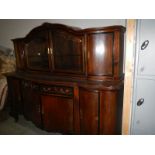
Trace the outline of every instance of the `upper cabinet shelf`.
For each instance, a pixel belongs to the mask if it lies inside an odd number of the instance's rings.
[[[28,40],[24,42],[24,46],[23,47],[25,55],[27,68],[33,70],[50,70],[50,59],[48,53],[49,48],[48,39],[48,31],[43,31],[34,36]]]
[[[82,29],[68,26],[60,24],[55,24],[45,23],[40,26],[35,28],[24,38],[17,39],[13,39],[15,49],[17,66],[17,70],[24,71],[30,71],[34,73],[41,72],[49,72],[53,75],[69,75],[74,74],[74,76],[80,76],[86,78],[98,80],[106,80],[104,79],[113,80],[118,80],[123,77],[123,56],[124,36],[125,28],[122,26],[115,26],[96,28]]]
[[[52,49],[52,53],[51,53],[53,65],[53,71],[58,72],[66,72],[83,74],[84,72],[84,50],[84,35],[76,35],[70,32],[59,28],[54,28],[56,29],[51,30],[51,36],[50,40]]]

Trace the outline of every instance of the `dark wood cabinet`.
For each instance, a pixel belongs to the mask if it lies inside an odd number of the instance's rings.
[[[53,56],[53,67],[54,71],[61,72],[69,72],[82,74],[84,71],[84,36],[82,35],[77,35],[70,33],[72,32],[67,32],[61,29],[54,29],[54,31],[52,31],[52,39],[51,43],[53,48],[52,52]]]
[[[81,88],[80,91],[79,96],[80,94],[79,108],[80,106],[80,130],[81,134],[99,134],[99,92],[94,90],[86,90]]]
[[[26,60],[27,68],[33,70],[41,70],[46,71],[50,70],[50,59],[48,54],[49,52],[49,47],[48,36],[48,32],[46,31],[42,31],[39,33],[33,34],[32,36],[28,37],[27,38],[24,43],[24,48],[25,56]]]
[[[43,122],[44,128],[45,130],[50,131],[58,132],[66,134],[69,133],[73,133],[73,99],[71,98],[56,96],[51,96],[43,95],[41,96],[42,106]]]
[[[22,92],[23,106],[23,113],[25,117],[29,120],[30,120],[36,125],[40,127],[42,126],[41,117],[41,113],[40,115],[41,109],[40,98],[39,89],[39,85],[34,83],[30,81],[24,81],[26,80],[22,81],[22,90],[21,88]]]
[[[88,37],[88,43],[87,45],[88,51],[87,55],[88,59],[88,75],[101,76],[113,76],[114,62],[113,58],[114,58],[113,52],[114,42],[114,34],[112,33],[103,33],[99,34],[89,34]],[[100,65],[103,64],[105,65]]]
[[[121,93],[118,91],[114,91],[115,90],[111,91],[102,91],[100,94],[100,133],[103,134],[119,134],[121,131],[121,124],[120,126],[121,119],[119,115],[122,113],[122,105],[123,107],[122,101],[122,96],[118,95]],[[120,91],[122,91],[121,89]]]
[[[12,77],[8,77],[7,79],[8,85],[9,91],[8,89],[8,94],[10,106],[11,109],[9,110],[11,110],[10,113],[16,120],[17,122],[18,118],[18,114],[22,113],[23,108],[22,101],[21,95],[22,97],[21,90],[21,85],[20,80]]]
[[[43,23],[45,24],[35,28],[24,38],[13,39],[15,50],[17,68],[16,72],[6,74],[8,80],[9,94],[10,101],[13,101],[11,105],[11,113],[17,120],[18,114],[22,114],[29,120],[30,120],[39,127],[50,132],[60,132],[64,134],[121,134],[122,103],[123,89],[123,48],[125,27],[119,26],[115,26],[96,28],[81,29],[60,24]]]

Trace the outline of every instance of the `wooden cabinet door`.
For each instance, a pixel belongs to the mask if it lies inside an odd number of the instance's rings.
[[[41,126],[41,111],[40,107],[41,109],[40,102],[40,96],[38,90],[39,90],[39,86],[36,84],[30,82],[24,81],[23,80],[22,86],[23,100],[24,108],[23,112],[24,110],[24,115],[27,119],[32,121],[33,122],[38,126]]]
[[[93,33],[95,34],[88,34],[87,39],[87,55],[88,63],[87,67],[88,75],[93,76],[112,76],[113,74],[113,60],[114,40],[113,33],[101,33],[97,34]]]
[[[80,89],[80,120],[80,126],[81,134],[99,134],[99,128],[98,124],[99,120],[99,93],[96,91],[87,90],[83,89]]]
[[[23,107],[21,100],[21,93],[20,80],[15,78],[9,78],[8,76],[7,80],[8,84],[8,94],[9,102],[11,109],[10,108],[11,112],[11,114],[14,118],[15,116],[15,119],[18,119],[18,115],[20,112],[21,114],[23,109],[22,105]]]
[[[67,31],[60,29],[55,29],[52,33],[51,37],[52,35],[53,53],[53,70],[57,72],[74,73],[84,74],[84,37],[83,35],[76,35]]]
[[[120,91],[124,91],[122,90],[118,91],[118,90],[116,91],[101,91],[100,94],[100,134],[110,135],[117,134],[121,134],[121,130],[122,114],[122,106],[123,100],[122,95],[124,94]]]
[[[48,71],[50,70],[51,60],[49,53],[49,49],[48,36],[48,31],[40,31],[34,35],[32,35],[26,38],[24,44],[24,49],[26,60],[27,68],[31,70],[37,70]]]
[[[72,133],[73,131],[73,99],[71,98],[64,97],[58,96],[54,96],[42,95],[41,98],[42,104],[43,122],[44,128],[48,131],[65,133]]]

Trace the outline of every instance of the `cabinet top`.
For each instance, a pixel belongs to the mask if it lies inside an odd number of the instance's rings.
[[[43,24],[39,26],[32,29],[25,37],[26,38],[28,38],[36,34],[37,32],[45,30],[60,29],[67,31],[74,34],[82,34],[97,33],[105,33],[117,31],[120,31],[124,33],[126,29],[126,28],[120,25],[116,25],[104,27],[95,27],[83,29],[76,27],[66,25],[62,24],[54,23],[43,23]],[[12,41],[23,39],[25,38],[14,38],[16,39],[12,39]]]

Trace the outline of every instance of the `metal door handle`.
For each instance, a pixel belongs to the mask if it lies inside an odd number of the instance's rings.
[[[137,105],[138,106],[140,106],[144,103],[144,99],[142,98],[138,100]]]
[[[141,50],[147,49],[145,48],[148,46],[149,42],[149,40],[146,40],[142,43],[141,48]]]

